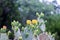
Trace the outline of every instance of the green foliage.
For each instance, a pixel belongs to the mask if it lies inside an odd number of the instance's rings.
[[[54,10],[54,6],[51,4],[47,5],[46,3],[42,3],[38,1],[40,0],[18,0],[18,3],[20,3],[20,8],[19,6],[21,20],[22,23],[25,24],[25,21],[28,19],[32,19],[30,20],[35,19],[36,19],[36,12],[41,13],[42,12],[46,15],[48,15],[52,13],[50,12]]]
[[[47,28],[45,29],[49,32],[56,33],[58,34],[58,36],[60,36],[60,14],[53,14],[55,15],[46,16],[47,21],[46,26]],[[57,36],[55,37],[57,38]],[[58,38],[59,38],[59,37],[58,37]]]
[[[24,24],[26,23],[24,22],[28,19],[34,19],[32,18],[36,19],[36,12],[42,13],[40,12],[42,12],[46,15],[48,15],[52,12],[50,11],[54,11],[54,6],[51,4],[47,5],[46,3],[42,3],[38,1],[40,0],[12,0],[14,1],[10,0],[5,0],[1,2],[2,6],[1,4],[0,11],[0,15],[2,15],[4,9],[7,11],[8,15],[7,16],[7,20],[12,21],[10,20],[15,20],[19,21]],[[1,22],[3,19],[1,16],[0,18]],[[19,9],[19,10],[18,11],[18,9]],[[10,23],[10,22],[9,21],[9,23]]]
[[[17,2],[19,0],[0,0],[1,1],[0,4],[1,4],[0,7],[0,23],[4,23],[2,22],[5,18],[7,22],[8,20],[8,23],[6,24],[10,25],[12,20],[16,20],[20,21],[20,13],[18,9],[19,5]]]

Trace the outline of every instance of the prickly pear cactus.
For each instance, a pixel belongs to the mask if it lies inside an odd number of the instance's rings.
[[[5,33],[1,33],[0,36],[0,40],[9,40],[8,37],[9,36]]]
[[[31,30],[28,30],[27,26],[24,30],[24,32],[21,32],[23,40],[32,40],[33,38],[33,34]]]
[[[20,29],[18,29],[17,33],[15,30],[14,33],[15,37],[14,40],[19,40],[19,38],[21,35]]]

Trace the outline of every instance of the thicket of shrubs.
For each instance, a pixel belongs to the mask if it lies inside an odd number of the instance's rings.
[[[56,40],[59,40],[60,38],[60,15],[58,14],[53,14],[55,15],[51,15],[47,17],[47,15],[45,19],[47,20],[46,25],[46,29],[48,32],[57,33]]]

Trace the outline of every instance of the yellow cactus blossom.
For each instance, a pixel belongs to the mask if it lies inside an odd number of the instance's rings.
[[[32,24],[37,24],[39,22],[37,20],[33,19],[32,22]]]
[[[26,22],[29,26],[31,24],[31,20],[27,20]]]

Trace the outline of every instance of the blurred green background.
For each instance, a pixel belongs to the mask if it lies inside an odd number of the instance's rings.
[[[37,19],[36,12],[41,13],[42,11],[45,15],[44,20],[47,20],[46,25],[46,29],[48,32],[57,33],[56,40],[58,39],[59,40],[60,36],[60,13],[59,15],[60,11],[59,12],[60,8],[58,4],[58,6],[54,5],[57,3],[56,0],[50,3],[46,2],[43,0],[43,2],[41,2],[38,0],[0,0],[0,25],[7,24],[5,25],[11,25],[11,22],[14,20],[18,21],[23,25],[27,24],[25,23],[27,19],[33,20],[31,19]],[[0,26],[0,27],[1,27],[2,26]]]

